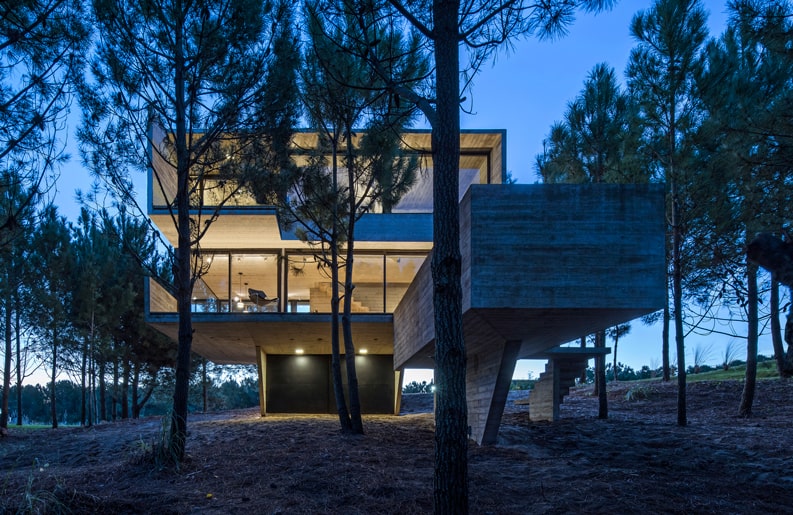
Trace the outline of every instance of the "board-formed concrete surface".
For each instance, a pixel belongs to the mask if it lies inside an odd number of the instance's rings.
[[[461,202],[461,239],[464,331],[467,351],[469,417],[473,438],[483,444],[496,438],[500,409],[492,404],[503,402],[498,379],[515,367],[514,360],[532,358],[558,345],[663,308],[666,296],[664,185],[592,185],[473,185]],[[427,259],[394,314],[394,368],[433,368],[434,332],[431,270]]]

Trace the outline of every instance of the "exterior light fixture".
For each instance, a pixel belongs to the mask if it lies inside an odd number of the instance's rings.
[[[304,354],[304,350],[301,348],[297,348],[296,350],[295,348],[295,353],[298,354]]]
[[[361,354],[368,354],[368,349],[362,348],[359,350],[360,355]]]

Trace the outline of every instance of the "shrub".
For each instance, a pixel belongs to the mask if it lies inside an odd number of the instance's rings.
[[[415,381],[403,386],[403,393],[409,394],[418,393],[432,393],[434,390],[434,383],[432,380],[428,384],[425,380],[420,383]]]
[[[626,401],[633,402],[633,401],[648,400],[655,396],[658,392],[657,389],[647,385],[636,385],[631,388],[626,392],[625,397]]]

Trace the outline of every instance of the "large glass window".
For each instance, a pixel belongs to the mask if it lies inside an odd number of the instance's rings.
[[[229,254],[203,254],[203,267],[205,272],[195,285],[193,290],[192,305],[193,312],[229,312]]]
[[[286,282],[287,286],[286,311],[293,313],[330,313],[330,309],[331,289],[330,270],[323,266],[313,255],[303,254],[290,254],[287,258]]]
[[[202,258],[203,274],[193,287],[192,310],[198,313],[252,313],[275,312],[302,313],[330,313],[332,289],[330,269],[313,255],[306,253],[290,253],[283,260],[278,252],[244,253],[218,252],[205,252]],[[401,300],[426,257],[422,255],[389,255],[366,253],[356,255],[353,272],[352,313],[392,313]],[[164,289],[152,287],[151,302],[152,312],[169,312],[175,310],[175,301]],[[340,294],[343,294],[344,267],[341,268],[339,279]]]
[[[365,312],[384,313],[384,281],[383,258],[382,254],[373,256],[359,255],[355,257],[353,269],[353,280],[354,286],[352,298],[352,312]]]
[[[386,269],[386,311],[390,313],[394,311],[401,300],[422,264],[427,256],[409,256],[389,255],[385,257]]]
[[[249,254],[231,254],[231,312],[279,312],[278,285],[278,254]]]

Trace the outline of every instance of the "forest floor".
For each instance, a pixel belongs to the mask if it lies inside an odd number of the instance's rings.
[[[258,409],[190,416],[186,460],[179,470],[157,470],[148,458],[161,433],[162,421],[154,418],[104,424],[95,427],[34,430],[11,428],[7,437],[0,439],[0,512],[119,513],[240,513],[248,515],[262,513],[428,513],[432,512],[433,434],[432,399],[426,395],[405,395],[403,416],[366,416],[364,437],[340,435],[337,419],[331,416],[258,416]],[[528,392],[511,392],[496,446],[469,445],[470,513],[793,513],[793,381],[763,380],[758,383],[752,418],[736,417],[743,383],[735,381],[688,383],[688,427],[676,425],[676,383],[645,382],[609,385],[609,419],[597,420],[597,400],[588,386],[573,391],[563,404],[559,423],[530,422],[527,406],[514,403]]]

